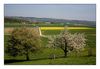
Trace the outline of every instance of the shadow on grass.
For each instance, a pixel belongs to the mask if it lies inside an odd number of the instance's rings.
[[[28,60],[19,60],[11,59],[7,59],[9,60],[4,60],[4,64],[12,63],[17,62],[23,62]]]
[[[22,60],[12,59],[4,60],[4,64],[6,64],[18,62],[30,61],[34,61],[43,60],[50,59],[54,59],[52,58],[40,58],[36,59],[26,60]],[[59,58],[65,58],[63,57],[56,57],[56,59]]]
[[[4,64],[6,65],[10,63],[20,62],[31,61],[36,61],[43,60],[52,59],[54,58],[37,58],[35,59],[28,60],[24,60],[12,59],[4,60]],[[63,56],[59,57],[57,57],[54,59],[62,58],[66,58]],[[81,56],[84,57],[96,57],[94,56]],[[70,57],[65,57],[68,58]]]

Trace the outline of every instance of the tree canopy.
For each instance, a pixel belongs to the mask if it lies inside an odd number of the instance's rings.
[[[9,37],[8,44],[6,52],[10,54],[12,56],[22,55],[26,55],[26,59],[29,60],[29,54],[30,52],[34,52],[40,49],[40,40],[41,42],[40,37],[38,33],[38,32],[33,29],[25,28],[27,27],[21,27],[23,28],[18,28],[13,30],[13,31]]]
[[[65,30],[64,31],[60,33],[60,34],[56,36],[56,35],[52,37],[49,38],[50,41],[48,42],[52,45],[50,46],[57,47],[61,48],[64,52],[64,56],[66,57],[67,56],[67,52],[73,51],[74,50],[79,51],[83,50],[86,45],[86,39],[84,34],[82,33],[75,33],[73,34]]]

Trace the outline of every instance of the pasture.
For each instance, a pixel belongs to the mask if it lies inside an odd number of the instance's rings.
[[[84,51],[80,52],[80,54],[77,54],[77,53],[73,51],[70,53],[69,53],[67,58],[63,58],[63,54],[64,54],[62,50],[58,48],[54,51],[54,49],[53,48],[49,48],[47,47],[48,45],[48,38],[42,37],[41,38],[42,42],[41,43],[43,47],[44,48],[40,50],[43,50],[36,53],[32,53],[29,55],[31,60],[30,61],[26,61],[25,58],[25,56],[20,56],[14,57],[10,56],[6,53],[4,53],[4,63],[8,65],[12,64],[15,65],[24,65],[24,64],[28,65],[32,64],[30,65],[49,65],[47,64],[52,65],[95,65],[96,63],[96,28],[82,27],[68,27],[69,32],[73,33],[77,32],[78,33],[85,33],[87,40],[87,45]],[[63,27],[41,27],[42,36],[43,35],[49,35],[47,36],[57,35],[65,28]],[[9,35],[8,35],[13,29],[14,28],[9,28],[5,27],[4,34],[5,34],[4,37],[4,42],[5,50],[7,45],[7,40],[9,39]],[[52,55],[54,54],[56,55],[56,59],[52,59]],[[90,56],[88,56],[90,49],[92,53],[92,55]],[[28,27],[31,29],[32,29],[32,27]]]

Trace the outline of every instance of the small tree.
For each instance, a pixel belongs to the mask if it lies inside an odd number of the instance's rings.
[[[78,33],[72,34],[65,30],[61,33],[60,34],[60,35],[54,37],[51,39],[50,37],[50,42],[49,43],[53,46],[61,48],[64,52],[64,56],[66,57],[68,52],[74,50],[79,51],[83,49],[84,49],[84,47],[86,44],[85,40],[86,41],[85,37],[83,33],[82,34]]]
[[[10,36],[8,41],[8,45],[6,49],[6,52],[10,54],[11,56],[24,55],[26,56],[26,60],[29,60],[29,53],[32,52],[37,51],[39,49],[40,45],[40,37],[38,33],[36,33],[38,32],[33,29],[31,29],[23,27],[24,28],[14,29]]]

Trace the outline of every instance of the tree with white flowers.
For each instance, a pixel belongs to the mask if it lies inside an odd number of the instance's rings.
[[[84,34],[82,33],[76,33],[72,34],[66,30],[64,30],[64,31],[59,34],[59,35],[51,37],[49,37],[49,44],[50,42],[51,46],[56,47],[58,47],[62,49],[64,53],[64,56],[67,57],[67,53],[74,50],[78,52],[82,50],[83,50],[86,45],[86,39]]]

